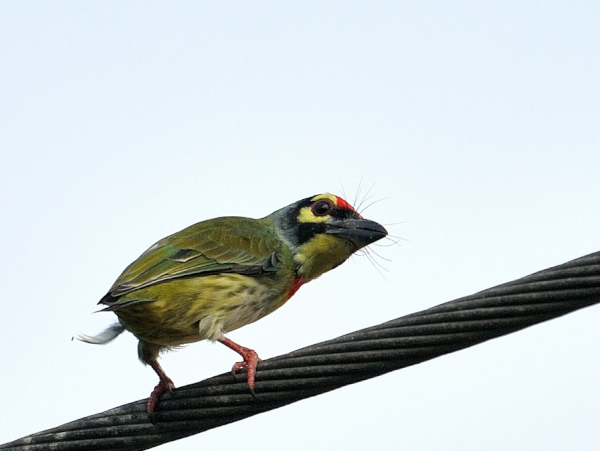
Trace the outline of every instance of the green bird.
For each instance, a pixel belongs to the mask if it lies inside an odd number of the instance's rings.
[[[95,337],[80,335],[79,339],[88,343],[106,344],[126,329],[138,338],[138,356],[143,363],[151,366],[159,377],[159,383],[152,392],[147,403],[148,414],[154,411],[160,395],[175,388],[173,382],[165,373],[157,361],[161,351],[182,345],[207,339],[220,342],[240,354],[244,360],[234,365],[233,372],[247,368],[247,384],[254,394],[256,367],[260,359],[255,351],[241,346],[226,338],[225,334],[260,319],[280,307],[304,284],[341,264],[356,251],[386,236],[388,232],[380,224],[363,218],[349,203],[334,194],[320,194],[296,202],[260,219],[240,217],[221,217],[197,223],[157,242],[126,268],[99,303],[106,306],[102,311],[113,311],[119,321]]]

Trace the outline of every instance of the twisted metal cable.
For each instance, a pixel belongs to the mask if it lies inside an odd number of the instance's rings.
[[[416,313],[261,362],[257,368],[256,399],[248,392],[245,373],[233,379],[231,374],[223,374],[176,390],[162,397],[152,418],[145,411],[146,400],[137,401],[2,445],[0,449],[19,451],[65,450],[143,450],[239,420],[353,383],[421,362],[486,341],[600,302],[600,251],[517,280]]]

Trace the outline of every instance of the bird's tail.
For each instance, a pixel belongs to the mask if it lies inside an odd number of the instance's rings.
[[[76,335],[78,336],[74,337],[83,342],[93,344],[107,344],[113,340],[122,333],[125,329],[121,323],[117,322],[110,326],[106,329],[97,335],[93,336],[89,336],[84,334]]]

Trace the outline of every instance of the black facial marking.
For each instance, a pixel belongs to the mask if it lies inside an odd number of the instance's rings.
[[[334,203],[329,199],[325,198],[314,201],[314,196],[299,201],[283,209],[284,214],[280,217],[279,222],[281,228],[292,232],[286,235],[291,241],[296,246],[304,244],[316,235],[321,233],[325,233],[326,225],[322,222],[298,222],[298,216],[303,208],[309,207],[313,215],[317,217],[330,216],[334,219],[344,220],[345,219],[359,219],[360,215],[354,210],[345,208],[337,208]]]

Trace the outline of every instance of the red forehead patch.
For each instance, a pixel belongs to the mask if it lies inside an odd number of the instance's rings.
[[[358,216],[361,218],[363,217],[357,212],[356,211],[352,205],[351,205],[346,201],[342,198],[338,196],[335,196],[337,205],[337,207],[341,209],[345,209],[356,212]]]

